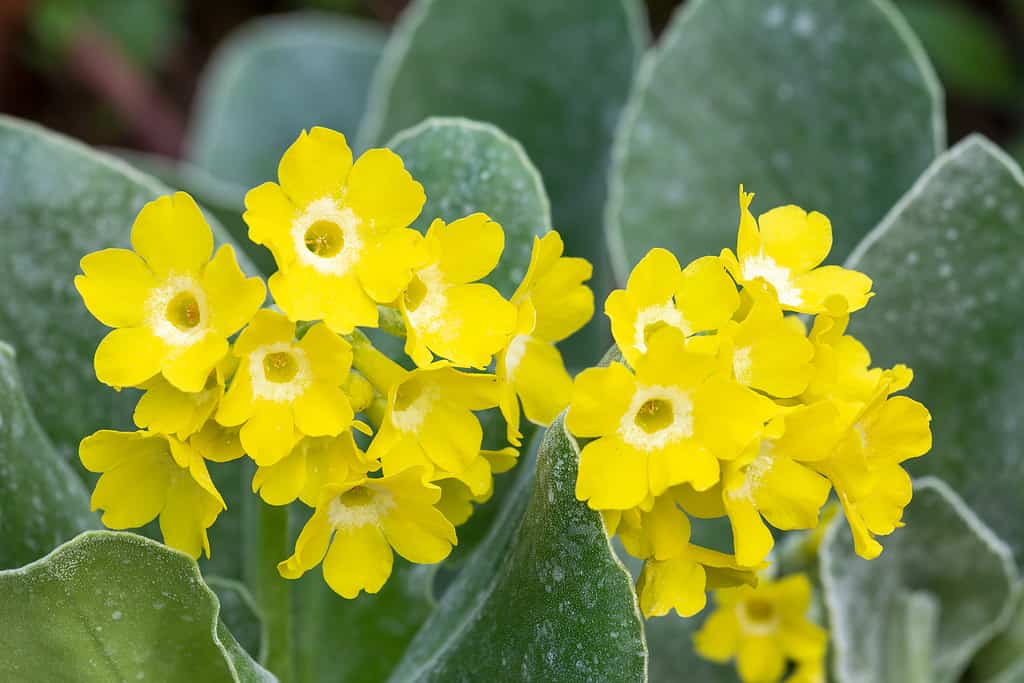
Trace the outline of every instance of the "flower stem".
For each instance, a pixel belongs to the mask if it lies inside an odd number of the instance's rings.
[[[402,379],[407,374],[405,369],[373,346],[372,342],[361,332],[357,329],[347,337],[352,346],[353,354],[353,365],[373,386],[379,394],[386,396],[391,387]]]
[[[405,322],[400,311],[398,309],[386,306],[378,306],[379,320],[379,328],[385,333],[395,337],[404,338],[406,334]]]
[[[255,599],[261,610],[268,634],[265,666],[282,681],[294,680],[291,641],[291,584],[278,574],[277,563],[289,556],[289,518],[287,506],[269,506],[254,496],[247,498],[246,514],[251,517],[247,528],[251,530],[246,549],[246,560],[247,583],[252,587]]]

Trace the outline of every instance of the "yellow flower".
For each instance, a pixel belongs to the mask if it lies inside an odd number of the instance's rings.
[[[78,453],[86,470],[101,474],[92,493],[91,508],[103,510],[102,522],[111,529],[124,529],[141,527],[158,517],[165,544],[197,558],[204,552],[209,558],[210,548],[207,532],[226,505],[212,482],[204,461],[191,447],[172,437],[145,431],[125,432],[102,430],[82,440]]]
[[[826,683],[825,666],[824,658],[814,658],[798,662],[791,675],[785,679],[785,683]]]
[[[333,591],[346,598],[355,598],[362,589],[369,593],[377,593],[390,576],[393,562],[393,550],[410,562],[429,564],[443,560],[457,541],[455,528],[435,506],[442,493],[437,486],[424,482],[420,468],[413,468],[389,476],[328,485],[323,490],[315,511],[298,537],[293,555],[278,565],[279,574],[288,579],[297,579],[323,560],[323,576]]]
[[[629,277],[626,289],[613,291],[606,300],[605,310],[610,319],[613,337],[624,357],[631,365],[646,352],[649,339],[655,331],[667,326],[675,328],[687,337],[699,333],[717,330],[726,324],[741,303],[736,287],[717,257],[710,256],[698,259],[681,270],[676,257],[665,249],[654,248],[635,267]]]
[[[214,419],[209,419],[200,430],[189,438],[188,443],[203,459],[215,462],[228,462],[242,457],[244,453],[240,438],[240,427],[225,427],[221,425]]]
[[[115,329],[102,340],[94,356],[97,379],[115,388],[138,386],[160,373],[176,389],[187,392],[201,392],[212,369],[228,352],[227,338],[249,321],[265,299],[265,287],[259,278],[246,278],[238,266],[232,246],[222,245],[213,258],[213,235],[192,197],[181,192],[146,203],[131,229],[132,250],[106,249],[86,255],[81,261],[82,274],[73,280],[88,310],[102,323]]]
[[[690,617],[703,610],[707,602],[706,590],[757,583],[757,575],[752,569],[739,566],[733,556],[699,546],[687,544],[683,551],[668,560],[647,559],[637,583],[640,608],[645,617],[664,616],[673,608],[680,617]]]
[[[749,292],[753,303],[742,321],[726,323],[715,337],[705,337],[718,341],[720,357],[733,377],[741,384],[774,397],[785,398],[797,396],[805,390],[814,372],[811,362],[815,349],[798,327],[784,317],[773,292],[757,292],[748,287],[745,291]]]
[[[424,469],[429,480],[455,477],[468,486],[475,496],[484,494],[491,486],[491,470],[488,462],[481,454],[483,431],[479,421],[473,412],[495,407],[498,401],[498,387],[494,375],[462,373],[442,360],[427,367],[401,373],[398,379],[388,383],[387,408],[379,429],[368,450],[368,455],[382,463],[384,475],[389,475],[414,466]]]
[[[905,387],[904,378],[887,372],[883,377],[874,395],[865,403],[845,436],[829,457],[814,465],[832,481],[853,535],[856,552],[865,559],[873,559],[881,553],[882,547],[874,537],[889,534],[901,525],[902,512],[913,496],[911,479],[901,466],[902,462],[926,454],[931,448],[930,414],[922,404],[905,396],[890,396],[891,392]]]
[[[510,302],[517,307],[518,316],[515,333],[504,350],[497,356],[496,371],[502,391],[500,407],[507,424],[507,439],[516,446],[521,444],[519,400],[527,420],[546,427],[568,405],[572,389],[572,380],[555,345],[578,330],[592,318],[594,308],[593,291],[583,283],[591,277],[592,265],[584,259],[563,257],[563,242],[558,232],[549,232],[542,238],[535,237],[529,267]]]
[[[134,422],[138,427],[161,433],[174,435],[181,440],[185,440],[202,428],[212,416],[224,394],[225,379],[233,370],[232,356],[227,355],[209,374],[202,390],[194,393],[180,391],[159,375],[152,378],[140,386],[145,392],[137,403],[134,413]]]
[[[317,127],[302,133],[282,157],[278,170],[279,184],[265,183],[247,193],[245,218],[251,240],[272,250],[279,269],[268,282],[277,305],[293,320],[323,320],[335,332],[347,334],[356,326],[378,325],[377,303],[387,303],[397,298],[410,280],[412,264],[421,259],[419,233],[407,227],[418,217],[426,198],[422,187],[405,169],[401,159],[388,149],[369,149],[353,165],[352,154],[342,133]]]
[[[832,229],[828,218],[817,212],[808,213],[793,205],[778,207],[762,215],[755,221],[749,209],[754,194],[744,193],[742,185],[739,192],[740,218],[736,255],[729,248],[722,251],[721,258],[735,279],[742,284],[763,280],[774,288],[783,308],[804,313],[820,313],[827,310],[826,302],[831,297],[842,296],[851,312],[864,307],[871,295],[871,280],[864,274],[837,266],[820,266],[832,247]]]
[[[687,351],[682,333],[674,327],[665,327],[651,336],[646,353],[635,364],[635,374],[619,363],[583,371],[576,379],[566,421],[572,434],[582,437],[599,437],[582,448],[575,495],[595,509],[628,509],[639,505],[650,495],[657,496],[670,487],[686,482],[703,491],[720,481],[719,459],[730,461],[760,435],[765,423],[777,410],[772,401],[721,375],[715,357]]]
[[[252,482],[253,492],[259,494],[264,501],[272,505],[286,505],[297,498],[310,507],[316,506],[322,486],[331,483],[341,483],[364,478],[369,471],[379,469],[379,464],[368,458],[357,446],[352,432],[347,430],[336,436],[318,437],[305,437],[299,440],[289,454],[273,465],[258,467]]]
[[[761,517],[777,529],[790,530],[814,528],[831,489],[830,482],[804,462],[825,459],[842,433],[842,415],[830,401],[808,407],[801,406],[770,424],[760,442],[754,444],[740,458],[725,464],[722,479],[722,493],[725,509],[730,519],[737,561],[742,565],[752,566],[766,559],[774,544],[773,536]]]
[[[807,618],[811,600],[811,583],[805,575],[797,574],[775,581],[761,581],[757,587],[744,586],[716,592],[717,608],[708,618],[694,637],[697,652],[704,658],[723,663],[735,658],[740,677],[744,683],[777,683],[784,674],[787,659],[801,661],[822,660],[827,642],[827,633]]]
[[[431,352],[459,366],[483,368],[489,364],[493,355],[507,344],[516,326],[516,309],[491,286],[476,282],[491,272],[497,265],[504,247],[504,236],[501,226],[482,213],[476,213],[447,225],[440,219],[434,220],[423,242],[429,256],[417,268],[404,293],[398,301],[406,326],[405,352],[421,367],[432,362]]]
[[[347,381],[353,354],[348,343],[320,323],[310,328],[299,342],[294,341],[295,325],[280,313],[262,309],[234,343],[233,353],[241,359],[238,369],[216,415],[217,422],[225,426],[241,426],[240,437],[245,451],[260,466],[274,465],[289,453],[301,436],[336,436],[351,425],[354,411],[340,386]]]

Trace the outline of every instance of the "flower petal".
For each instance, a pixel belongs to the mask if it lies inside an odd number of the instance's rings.
[[[315,381],[294,401],[295,426],[306,436],[335,436],[350,425],[354,416],[350,403],[342,390],[338,387],[323,382]]]
[[[633,375],[622,363],[612,362],[609,366],[602,368],[591,368],[584,370],[575,378],[568,412],[566,418],[566,426],[574,435],[584,437],[595,437],[614,432],[629,406],[635,391],[635,381]]]
[[[592,509],[627,509],[639,505],[649,494],[647,456],[627,446],[614,435],[597,439],[587,444],[580,454],[579,472],[576,484],[576,497],[587,502]]]
[[[391,574],[393,562],[393,553],[381,530],[375,525],[369,524],[345,529],[338,529],[323,561],[323,575],[329,586],[341,596],[350,599],[355,598],[362,589],[371,594],[379,592]]]
[[[352,168],[344,202],[364,223],[380,233],[391,229],[408,227],[419,215],[425,202],[425,196],[422,185],[413,179],[398,156],[388,149],[370,149],[360,156]]]
[[[81,296],[86,307],[101,323],[110,327],[134,327],[143,324],[146,300],[156,283],[155,278],[142,259],[130,250],[122,249],[104,249],[87,255],[81,259],[80,266],[84,274],[75,277],[74,283]]]
[[[340,195],[352,170],[352,153],[343,134],[326,128],[314,127],[307,133],[304,129],[293,144],[286,150],[279,163],[278,175],[282,189],[297,206],[304,206],[322,197],[336,197]]]
[[[383,518],[382,525],[384,533],[389,543],[399,555],[412,562],[423,564],[431,564],[439,562],[449,555],[457,539],[454,527],[440,511],[431,505],[404,502]]]
[[[249,322],[262,305],[266,297],[266,290],[262,280],[257,277],[246,278],[238,265],[233,248],[229,245],[222,245],[203,272],[203,288],[209,301],[211,312],[210,323],[217,333],[225,337],[232,335]]]
[[[213,251],[213,236],[210,228],[192,197],[182,191],[170,196],[164,196],[146,204],[139,213],[131,230],[131,243],[133,248],[146,262],[151,270],[157,275],[199,273],[209,260]]]
[[[459,284],[474,282],[485,277],[497,266],[504,248],[504,233],[501,226],[484,213],[476,213],[451,222],[438,232],[441,248],[441,256],[439,268],[448,282]]]
[[[97,380],[115,388],[138,386],[160,372],[161,363],[166,352],[166,345],[146,328],[117,328],[103,338],[96,350],[94,361]]]
[[[170,384],[181,391],[195,393],[203,390],[210,374],[229,351],[229,346],[225,338],[208,332],[201,340],[181,350],[165,356],[162,363],[162,373]]]
[[[246,453],[260,466],[273,465],[287,455],[294,445],[298,438],[295,432],[292,411],[290,405],[261,400],[255,403],[252,415],[243,426],[240,432],[241,441]]]
[[[329,522],[326,512],[318,510],[308,520],[300,533],[295,546],[295,551],[292,556],[278,564],[278,572],[284,579],[296,579],[302,576],[305,572],[319,564],[327,551],[333,529]]]

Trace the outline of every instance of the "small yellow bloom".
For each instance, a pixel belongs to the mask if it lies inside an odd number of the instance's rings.
[[[865,403],[842,440],[829,457],[814,466],[832,481],[852,531],[856,552],[865,559],[873,559],[881,553],[882,547],[874,536],[889,534],[901,525],[902,512],[912,498],[912,484],[909,476],[901,466],[902,462],[926,454],[931,448],[930,414],[922,404],[905,396],[890,396],[892,391],[904,388],[904,378],[887,373],[883,377],[873,396]]]
[[[215,462],[228,462],[242,457],[244,453],[240,438],[240,427],[225,427],[211,418],[205,423],[201,429],[189,438],[188,443],[203,459]]]
[[[627,509],[640,505],[649,495],[657,496],[673,485],[690,482],[697,490],[707,490],[720,480],[719,460],[735,459],[759,435],[766,421],[779,410],[769,399],[721,375],[716,358],[687,350],[682,333],[674,327],[666,327],[651,335],[646,353],[635,362],[635,374],[619,363],[583,371],[576,379],[567,419],[568,428],[579,437],[598,437],[582,449],[575,495],[595,509]]]
[[[433,353],[461,367],[484,368],[490,363],[493,355],[507,344],[516,327],[517,309],[492,287],[477,281],[489,274],[497,265],[504,247],[504,236],[501,226],[482,213],[476,213],[447,225],[440,219],[434,220],[427,233],[423,243],[429,257],[417,267],[398,303],[406,325],[406,352],[420,367],[430,365]]]
[[[394,301],[408,284],[413,264],[422,258],[419,233],[408,228],[421,212],[425,199],[422,186],[406,171],[400,158],[388,149],[370,149],[354,162],[344,134],[318,127],[302,133],[282,157],[278,170],[279,184],[267,182],[246,194],[244,219],[248,225],[250,239],[271,249],[279,269],[268,281],[276,304],[294,320],[322,320],[335,332],[347,334],[355,327],[378,325],[377,304]]]
[[[166,544],[197,558],[204,552],[209,558],[210,548],[207,532],[226,505],[212,482],[203,458],[188,445],[168,436],[145,431],[125,432],[102,430],[82,440],[79,451],[80,459],[87,470],[101,474],[92,495],[91,508],[103,510],[102,523],[112,529],[138,528],[157,518]]]
[[[855,311],[864,307],[871,296],[871,280],[864,274],[837,266],[821,266],[832,247],[832,229],[828,218],[817,212],[809,213],[793,205],[778,207],[762,215],[755,221],[749,209],[754,194],[745,193],[741,185],[739,193],[740,219],[736,255],[729,248],[722,251],[721,258],[735,279],[743,285],[762,280],[773,287],[783,308],[804,313],[821,313],[827,310],[826,302],[832,297],[844,297],[849,311]]]
[[[159,375],[152,378],[140,386],[145,392],[137,403],[134,413],[134,422],[140,428],[162,433],[175,435],[179,440],[185,440],[200,430],[212,416],[223,396],[226,377],[233,372],[233,359],[229,354],[210,373],[202,390],[194,393],[180,391]]]
[[[322,487],[330,483],[341,483],[364,478],[369,471],[379,469],[379,464],[367,457],[357,446],[352,431],[345,430],[336,436],[316,437],[302,437],[289,454],[273,465],[258,467],[252,482],[253,492],[259,494],[266,503],[273,505],[286,505],[298,498],[309,507],[315,507]]]
[[[717,607],[694,637],[697,653],[710,660],[723,663],[735,658],[740,678],[745,683],[776,683],[783,677],[787,659],[803,662],[811,660],[820,662],[824,656],[827,642],[827,632],[807,618],[813,590],[806,575],[796,574],[774,582],[762,580],[756,587],[745,586],[716,592]]]
[[[738,565],[733,556],[688,543],[684,550],[668,560],[647,559],[637,583],[637,589],[641,611],[646,617],[663,616],[674,609],[680,617],[690,617],[703,610],[707,603],[706,591],[719,588],[737,586],[744,584],[757,584],[756,571]]]
[[[333,591],[346,598],[355,598],[363,589],[368,593],[377,593],[390,576],[393,562],[393,550],[410,562],[428,564],[439,562],[448,556],[457,539],[454,527],[436,507],[441,495],[441,488],[423,481],[421,468],[413,468],[389,476],[328,485],[323,490],[316,509],[297,539],[294,555],[278,565],[279,574],[288,579],[297,579],[323,560],[323,576]]]
[[[405,372],[389,387],[386,412],[379,429],[368,450],[368,456],[382,462],[384,474],[389,475],[414,466],[424,469],[429,480],[455,477],[468,486],[475,495],[483,495],[491,486],[491,471],[489,463],[481,454],[483,431],[478,418],[472,412],[496,407],[498,400],[498,386],[494,375],[461,372],[440,361],[427,367]]]
[[[496,373],[502,388],[500,407],[507,424],[507,439],[515,446],[521,445],[519,401],[527,420],[546,427],[568,404],[572,389],[572,380],[555,345],[581,328],[592,318],[594,309],[593,291],[583,283],[591,278],[592,266],[585,259],[562,257],[564,246],[559,233],[551,231],[542,237],[535,237],[529,267],[511,301],[517,308],[518,317],[515,333],[504,350],[497,356]]]
[[[624,358],[631,364],[647,351],[648,341],[654,332],[666,326],[675,328],[687,337],[699,333],[717,330],[727,323],[739,306],[740,301],[736,286],[724,269],[718,258],[711,256],[698,259],[681,270],[676,257],[665,249],[654,248],[635,266],[629,277],[626,289],[613,291],[606,300],[605,310],[610,319],[613,336]]]
[[[295,325],[280,313],[262,309],[234,343],[233,352],[240,360],[238,369],[216,415],[217,422],[225,426],[241,426],[240,438],[246,453],[260,466],[271,466],[287,456],[301,436],[336,436],[352,424],[353,411],[348,399],[340,387],[347,381],[352,360],[350,345],[321,323],[312,326],[299,342],[294,341]]]
[[[73,280],[88,310],[102,323],[115,329],[102,340],[94,356],[97,379],[115,388],[139,386],[160,373],[176,389],[186,392],[201,392],[216,364],[228,353],[228,338],[250,320],[265,299],[265,287],[259,278],[248,278],[240,271],[231,245],[223,245],[213,257],[213,235],[200,210],[190,196],[182,192],[162,197],[143,206],[130,232],[133,250],[106,249],[86,255],[81,261],[82,274]]]

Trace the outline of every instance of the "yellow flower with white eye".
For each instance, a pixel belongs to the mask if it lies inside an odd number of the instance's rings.
[[[736,254],[727,248],[722,251],[721,258],[735,279],[743,285],[761,280],[773,286],[783,309],[806,313],[820,313],[827,310],[826,302],[832,297],[841,296],[846,300],[849,312],[864,308],[871,295],[871,280],[865,274],[837,266],[820,266],[832,248],[832,229],[828,218],[817,212],[808,213],[799,207],[791,205],[774,208],[755,220],[749,209],[754,194],[744,193],[742,185],[739,190],[740,218]]]
[[[605,311],[610,319],[613,337],[624,358],[632,364],[647,351],[648,340],[654,332],[666,326],[675,328],[687,337],[698,333],[716,330],[727,324],[741,302],[735,285],[718,258],[710,256],[697,259],[682,270],[674,255],[665,249],[654,248],[633,268],[625,290],[614,290],[606,300]]]
[[[356,326],[376,327],[378,323],[377,304],[394,301],[408,284],[413,264],[422,259],[420,233],[408,228],[421,212],[425,199],[422,186],[412,178],[397,155],[386,149],[370,149],[354,162],[344,134],[317,126],[307,133],[303,131],[282,157],[278,170],[279,183],[267,182],[249,191],[245,198],[246,210],[244,216],[252,241],[269,247],[280,269],[270,277],[269,286],[277,305],[293,320],[322,320],[335,332],[347,334]]]
[[[504,235],[501,226],[482,213],[475,213],[446,225],[441,219],[435,220],[428,230],[423,244],[428,255],[417,267],[403,294],[397,301],[406,325],[406,353],[421,367],[431,364],[434,353],[458,366],[484,368],[490,363],[493,355],[506,345],[515,329],[517,313],[515,307],[490,286],[477,281],[489,274],[497,265],[504,247]]]
[[[797,396],[805,390],[815,371],[811,362],[815,349],[798,327],[784,317],[773,292],[757,292],[747,288],[753,299],[752,304],[742,320],[725,324],[714,337],[704,337],[717,341],[719,357],[736,381],[743,385],[777,398],[787,398]]]
[[[428,367],[401,372],[394,381],[388,383],[387,406],[381,425],[368,450],[368,456],[382,463],[384,475],[389,475],[414,466],[422,467],[428,480],[454,477],[466,484],[475,495],[483,495],[491,485],[491,470],[487,460],[481,454],[483,430],[474,412],[495,407],[498,401],[498,386],[494,375],[461,372],[440,360]]]
[[[188,445],[168,436],[145,431],[127,432],[102,430],[82,440],[79,450],[80,459],[87,470],[100,474],[91,498],[91,508],[103,510],[102,523],[112,529],[140,528],[158,517],[165,544],[196,558],[204,552],[209,558],[210,548],[207,532],[226,505],[212,482],[203,458]]]
[[[234,343],[233,352],[239,359],[239,366],[216,414],[217,421],[224,426],[241,426],[240,439],[245,452],[260,466],[273,465],[286,456],[302,436],[336,436],[351,425],[354,411],[341,387],[347,380],[353,357],[349,344],[321,323],[312,326],[299,342],[295,341],[295,324],[279,313],[264,309],[258,313]]]
[[[102,323],[115,329],[102,340],[95,354],[95,369],[98,380],[115,388],[139,386],[160,373],[176,390],[201,393],[213,368],[228,352],[227,338],[247,323],[264,302],[266,290],[260,278],[246,278],[238,266],[232,247],[224,244],[213,256],[213,235],[200,210],[190,196],[181,192],[148,202],[139,213],[131,230],[132,249],[106,249],[89,254],[80,261],[83,274],[73,280],[88,310]]]
[[[297,442],[288,455],[272,465],[259,467],[252,481],[252,491],[260,495],[265,502],[272,505],[285,505],[297,499],[311,507],[315,507],[322,487],[330,483],[341,483],[364,478],[368,472],[379,469],[380,465],[365,455],[358,447],[351,431],[345,430],[336,436],[314,437],[304,437]]]
[[[639,505],[650,495],[656,496],[679,483],[691,483],[697,490],[706,490],[720,480],[719,459],[731,460],[760,435],[766,421],[779,410],[770,400],[723,376],[715,357],[688,351],[681,331],[668,326],[650,336],[647,352],[635,362],[635,374],[619,363],[585,370],[576,378],[566,422],[571,432],[578,437],[598,437],[584,446],[581,455],[575,495],[594,509],[628,509]]]
[[[787,660],[803,661],[823,659],[827,642],[827,632],[807,618],[812,596],[811,584],[805,574],[795,574],[776,581],[763,580],[755,587],[746,586],[718,591],[716,595],[717,607],[693,638],[698,654],[712,661],[723,663],[736,659],[739,676],[744,683],[777,683],[784,674]]]
[[[764,520],[779,530],[811,529],[818,525],[820,511],[826,502],[831,489],[829,481],[806,463],[827,458],[843,433],[847,423],[839,408],[829,401],[809,406],[800,406],[769,424],[762,438],[737,459],[724,465],[721,492],[724,508],[730,519],[736,558],[741,565],[753,566],[766,559],[774,544],[774,538]]]
[[[393,475],[324,486],[314,513],[298,537],[293,556],[278,564],[278,572],[286,579],[296,579],[323,561],[323,575],[329,587],[344,598],[354,598],[362,591],[377,593],[391,575],[394,551],[410,562],[428,564],[439,562],[448,556],[457,539],[454,527],[436,507],[441,494],[440,487],[424,482],[422,469],[412,468]]]
[[[873,559],[881,553],[882,547],[874,536],[889,534],[901,525],[903,510],[912,498],[912,485],[910,477],[900,465],[904,461],[924,455],[931,449],[930,413],[922,404],[905,396],[890,396],[892,392],[905,388],[905,378],[886,371],[874,394],[863,406],[843,438],[828,458],[813,464],[817,469],[831,480],[851,529],[857,554],[866,559]]]
[[[572,389],[572,379],[555,344],[566,338],[584,326],[593,317],[594,301],[592,290],[583,283],[591,277],[592,265],[584,259],[563,257],[563,241],[557,232],[552,231],[541,237],[535,237],[529,267],[510,302],[516,306],[518,315],[515,332],[508,344],[497,356],[496,371],[501,387],[500,407],[507,424],[507,439],[515,446],[521,445],[520,418],[520,399],[526,419],[546,427],[568,404]]]

